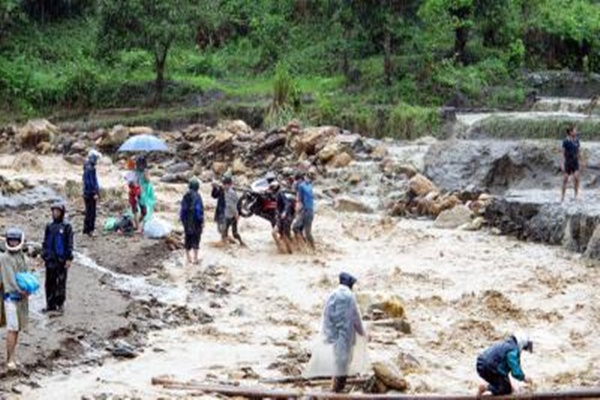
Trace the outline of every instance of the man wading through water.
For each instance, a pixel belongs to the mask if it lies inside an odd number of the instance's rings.
[[[567,135],[562,144],[563,150],[563,157],[561,167],[563,174],[563,180],[561,202],[563,202],[565,198],[569,177],[573,176],[574,186],[574,198],[577,199],[579,192],[581,159],[580,154],[580,142],[577,134],[577,130],[575,126],[567,128]]]
[[[66,288],[67,272],[71,265],[73,258],[73,233],[71,225],[65,221],[66,208],[63,203],[56,203],[51,206],[53,221],[47,225],[44,238],[42,257],[45,263],[46,269],[46,277],[45,286],[47,306],[44,312],[62,312],[64,303],[66,299]]]

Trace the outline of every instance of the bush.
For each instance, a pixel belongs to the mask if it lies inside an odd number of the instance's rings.
[[[579,135],[585,140],[596,140],[600,139],[600,122],[596,120],[577,120],[569,118],[520,119],[497,116],[486,119],[478,123],[473,127],[472,132],[473,137],[482,138],[515,139],[553,139],[558,140],[564,137],[566,128],[574,124],[577,126]]]
[[[409,105],[404,103],[400,103],[391,110],[387,130],[387,136],[404,140],[412,140],[424,136],[438,136],[440,132],[441,120],[437,109]]]
[[[98,104],[98,90],[104,83],[99,71],[90,65],[83,64],[74,66],[66,80],[64,87],[65,96],[64,97],[64,104],[69,106],[90,107]]]

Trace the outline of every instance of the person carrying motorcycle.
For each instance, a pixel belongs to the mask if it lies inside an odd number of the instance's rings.
[[[279,182],[276,179],[269,184],[269,190],[275,197],[277,204],[277,208],[276,223],[273,230],[273,236],[277,245],[280,250],[289,254],[293,254],[291,227],[294,215],[293,206],[293,202],[287,196],[285,192],[281,190]]]

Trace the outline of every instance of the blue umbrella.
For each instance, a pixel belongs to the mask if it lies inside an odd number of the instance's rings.
[[[150,152],[157,151],[161,152],[170,150],[164,141],[154,136],[146,134],[142,134],[130,138],[121,145],[118,151],[121,152]]]

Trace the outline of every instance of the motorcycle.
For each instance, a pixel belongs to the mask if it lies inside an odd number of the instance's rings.
[[[276,198],[268,189],[269,182],[264,178],[253,183],[250,189],[245,190],[239,200],[238,207],[241,217],[248,218],[254,215],[258,216],[270,222],[272,227],[275,227],[277,220],[277,202]],[[286,192],[286,195],[294,204],[295,198],[291,192]]]

